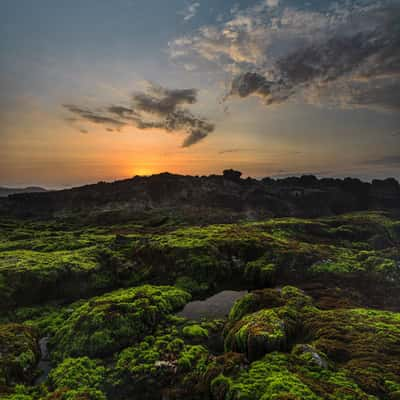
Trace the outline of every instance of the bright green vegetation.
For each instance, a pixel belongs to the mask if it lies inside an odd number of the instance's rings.
[[[55,347],[54,351],[55,357],[76,356],[86,355],[96,357],[110,355],[120,349],[138,341],[155,329],[157,325],[175,311],[183,307],[190,298],[189,294],[177,288],[165,286],[153,286],[148,285],[127,289],[123,289],[89,300],[75,310],[57,330],[52,341]]]
[[[182,332],[185,337],[194,338],[207,338],[209,334],[208,335],[208,330],[204,328],[197,324],[193,324],[195,325],[190,325],[185,327],[182,331]]]
[[[42,223],[3,222],[0,232],[0,305],[4,310],[17,306],[29,306],[55,300],[71,301],[121,287],[127,287],[145,283],[174,284],[194,294],[217,290],[228,282],[259,287],[271,286],[283,280],[289,280],[307,274],[310,278],[335,276],[355,279],[359,278],[398,284],[400,280],[400,270],[398,266],[400,229],[399,222],[381,213],[361,213],[352,215],[312,220],[289,218],[276,219],[264,222],[242,223],[198,227],[188,226],[174,230],[172,226],[160,227],[158,231],[133,224],[96,227],[84,227],[64,222]]]
[[[356,383],[347,377],[345,372],[326,370],[316,367],[308,367],[302,364],[301,360],[291,355],[276,353],[271,353],[260,360],[253,362],[248,370],[242,372],[232,379],[221,375],[214,379],[211,384],[211,391],[219,394],[224,393],[225,399],[268,399],[319,400],[326,399],[333,400],[337,399],[348,400],[371,400],[377,397],[368,395],[360,389]]]
[[[211,383],[212,392],[218,394],[215,398],[234,399],[268,399],[272,398],[309,399],[375,399],[379,398],[396,399],[399,394],[400,374],[400,313],[367,309],[343,309],[321,310],[313,306],[310,298],[303,297],[300,301],[298,288],[284,287],[281,292],[275,291],[276,300],[271,302],[272,308],[264,308],[259,311],[244,315],[242,318],[226,325],[228,329],[227,340],[229,346],[232,342],[237,346],[234,350],[248,353],[250,361],[256,356],[257,360],[251,363],[249,368],[235,375],[224,374],[217,376]],[[272,298],[271,290],[267,289],[263,300],[263,292],[251,294],[238,301],[231,314],[231,318],[252,303],[253,310],[257,300],[250,303],[249,299],[252,295],[259,300],[258,305],[263,308],[262,302]],[[296,317],[296,327],[290,326],[286,320],[277,318],[280,313]],[[290,345],[282,349],[281,341],[288,326],[293,336],[285,343]],[[283,298],[286,305],[278,305]]]
[[[95,400],[103,400],[107,398],[101,389],[104,384],[106,369],[94,361],[86,357],[81,358],[67,358],[52,371],[49,376],[49,387],[55,391],[49,398],[60,398],[73,399],[88,398]]]
[[[377,212],[352,214],[311,220],[292,218],[282,218],[256,222],[196,226],[160,216],[152,219],[114,224],[80,224],[76,221],[0,221],[0,399],[11,400],[157,400],[164,397],[172,400],[323,400],[400,400],[400,220],[387,214]],[[190,301],[205,298],[225,289],[248,289],[248,293],[234,304],[227,318],[216,320],[189,320],[175,315]],[[51,368],[38,385],[40,352],[39,339],[49,337]]]

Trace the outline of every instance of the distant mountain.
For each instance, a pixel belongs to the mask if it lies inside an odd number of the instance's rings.
[[[193,218],[200,222],[227,222],[237,219],[256,219],[268,217],[293,216],[300,217],[317,217],[364,210],[394,210],[400,213],[400,185],[395,179],[375,180],[370,184],[354,178],[337,179],[329,178],[319,179],[312,175],[279,179],[266,178],[259,180],[250,178],[242,179],[239,171],[227,170],[221,175],[199,176],[187,176],[164,173],[147,177],[136,177],[111,183],[103,182],[65,190],[36,193],[14,194],[0,201],[0,213],[24,217],[68,217],[79,216],[80,220],[94,218],[105,223],[112,223],[154,212],[175,217]]]
[[[31,193],[46,192],[47,190],[41,187],[37,187],[33,186],[32,187],[20,188],[16,188],[0,187],[0,197],[6,197],[13,194],[27,193]]]

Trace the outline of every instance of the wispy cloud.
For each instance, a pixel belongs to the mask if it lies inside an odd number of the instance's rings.
[[[250,151],[250,149],[234,148],[230,148],[232,149],[224,149],[218,152],[218,154],[222,154],[221,155],[225,154],[238,153],[243,152]]]
[[[366,160],[362,163],[364,164],[380,166],[400,166],[400,155],[387,155],[389,156],[385,156],[375,159]]]
[[[199,6],[200,8],[200,3],[198,2],[193,2],[195,3],[187,4],[187,5],[184,10],[182,10],[179,14],[183,16],[183,20],[186,21],[188,21],[195,17],[197,13]]]
[[[98,124],[104,125],[108,131],[119,130],[126,126],[134,126],[139,129],[143,130],[152,128],[161,129],[167,132],[183,132],[187,135],[183,142],[182,147],[188,147],[200,141],[208,136],[215,129],[214,124],[210,122],[206,119],[195,115],[186,107],[197,103],[197,89],[168,89],[155,84],[149,83],[145,91],[134,93],[128,106],[111,104],[103,108],[95,110],[71,104],[65,104],[64,106],[70,113],[74,114],[73,120],[81,122],[86,121]],[[66,119],[71,120],[71,116]]]
[[[229,21],[215,25],[202,27],[194,34],[179,38],[170,44],[171,57],[193,64],[206,62],[222,69],[231,76],[231,85],[226,97],[237,96],[243,98],[256,95],[267,105],[280,103],[301,97],[306,102],[317,104],[331,104],[348,107],[370,107],[398,111],[400,107],[399,87],[400,71],[400,32],[398,28],[400,8],[394,0],[366,1],[358,3],[338,2],[318,11],[283,6],[274,0],[265,0],[255,6],[244,10],[237,10]]]

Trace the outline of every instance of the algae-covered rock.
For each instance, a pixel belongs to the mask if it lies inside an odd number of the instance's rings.
[[[315,309],[309,309],[304,315],[303,320],[306,328],[313,338],[312,344],[317,350],[322,352],[338,365],[346,369],[347,373],[364,390],[368,393],[379,396],[391,396],[400,383],[400,313],[365,309],[342,309],[322,311]]]
[[[247,315],[228,328],[228,332],[225,338],[225,349],[228,351],[241,352],[246,353],[250,360],[254,360],[267,353],[278,350],[283,350],[287,348],[296,325],[295,316],[289,309],[264,309]]]
[[[146,285],[134,288],[118,290],[93,299],[78,307],[57,331],[52,341],[55,346],[54,356],[58,357],[86,355],[96,357],[108,355],[137,341],[154,331],[158,323],[164,320],[172,313],[183,307],[190,298],[189,294],[183,290],[168,286],[154,286]]]
[[[147,336],[140,342],[121,351],[116,358],[115,372],[116,376],[113,385],[113,390],[128,398],[142,389],[152,398],[157,398],[162,391],[167,389],[176,392],[180,392],[182,397],[177,398],[201,398],[208,389],[203,381],[208,367],[214,358],[207,349],[207,336],[196,335],[197,344],[191,344],[193,336],[187,337],[182,332],[188,327],[207,331],[199,325],[191,325],[185,326],[186,321],[178,320],[159,327],[152,335]]]
[[[39,350],[36,333],[32,328],[19,324],[5,324],[0,326],[0,393],[2,387],[14,385],[18,383],[30,383],[34,375],[36,365],[39,359]]]
[[[287,349],[297,334],[298,327],[300,322],[299,317],[299,311],[304,307],[312,304],[312,299],[299,289],[291,286],[286,286],[280,289],[267,289],[255,291],[248,294],[234,304],[229,315],[229,321],[226,327],[225,348],[230,351],[243,352],[252,360],[272,351]]]
[[[305,384],[301,380],[298,376],[288,370],[286,355],[276,353],[272,353],[259,361],[253,362],[248,370],[244,371],[234,378],[228,378],[224,376],[220,376],[214,379],[211,384],[211,391],[216,399],[229,399],[236,400],[245,399],[252,400],[261,399],[265,400],[270,399],[278,399],[315,400],[320,400],[321,398],[312,392],[310,388]]]
[[[52,390],[52,392],[47,399],[53,399],[78,400],[82,399],[87,400],[105,400],[106,396],[102,390],[105,383],[106,369],[95,361],[85,357],[79,358],[67,358],[60,364],[56,368],[52,370],[49,376],[49,385]]]
[[[292,354],[293,354],[310,366],[314,365],[318,367],[326,369],[329,365],[329,361],[325,354],[317,350],[314,346],[307,344],[296,344],[292,350]]]
[[[253,362],[248,368],[234,375],[221,374],[212,380],[210,389],[214,400],[268,400],[272,399],[313,400],[372,400],[377,398],[366,393],[343,371],[335,371],[323,368],[316,365],[307,365],[294,356],[275,352],[267,355],[260,360]]]
[[[262,290],[256,290],[249,293],[244,296],[240,299],[235,302],[229,314],[229,320],[233,321],[238,320],[248,314],[264,308],[270,308],[282,306],[285,304],[285,300],[282,297],[280,291],[273,289],[264,289]]]

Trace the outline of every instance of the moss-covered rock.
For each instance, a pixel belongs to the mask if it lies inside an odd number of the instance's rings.
[[[303,322],[313,338],[313,346],[328,356],[330,360],[343,367],[359,386],[368,393],[379,396],[391,396],[395,386],[400,384],[400,313],[363,309],[342,309],[323,311],[311,308],[304,313]]]
[[[225,339],[225,349],[228,351],[241,352],[246,353],[250,360],[256,359],[269,352],[287,349],[291,338],[294,333],[296,324],[296,315],[294,311],[288,308],[280,308],[278,309],[264,309],[245,316],[240,320],[232,324],[228,329]]]
[[[18,383],[30,383],[34,376],[36,365],[39,359],[39,350],[36,332],[32,328],[19,324],[5,324],[0,326],[0,391],[8,386],[14,385]]]
[[[96,357],[108,355],[140,340],[146,335],[152,333],[156,328],[158,323],[165,320],[170,314],[183,307],[190,298],[188,293],[176,288],[167,286],[152,286],[147,285],[134,288],[119,290],[93,299],[76,308],[70,316],[58,330],[52,340],[55,349],[53,354],[57,358],[68,356],[80,356],[85,355]]]
[[[248,370],[241,373],[236,378],[227,378],[223,374],[214,379],[211,384],[211,391],[216,399],[228,399],[237,400],[241,399],[256,400],[278,399],[309,400],[320,400],[321,398],[313,393],[309,387],[300,380],[298,376],[290,372],[287,366],[287,360],[285,355],[276,353],[272,353],[259,361],[253,362]]]
[[[211,381],[211,392],[215,399],[237,400],[242,399],[253,400],[285,399],[302,400],[306,399],[311,400],[372,400],[377,398],[366,393],[343,371],[335,371],[323,368],[315,364],[310,365],[302,360],[290,355],[275,352],[267,355],[261,360],[253,362],[248,369],[232,375],[221,374]]]

